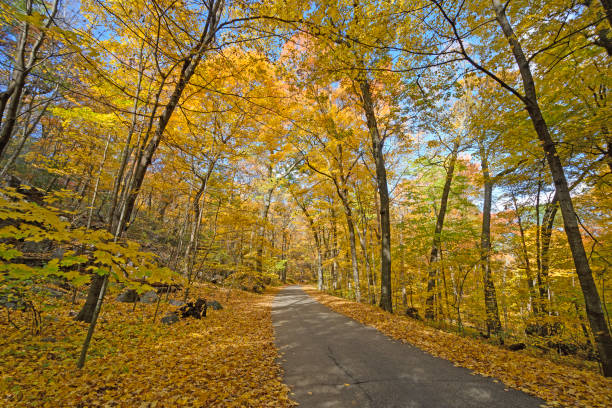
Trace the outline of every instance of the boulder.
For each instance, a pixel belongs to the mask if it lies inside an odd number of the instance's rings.
[[[525,349],[526,347],[525,343],[517,343],[508,346],[508,349],[512,351],[517,351]]]
[[[179,321],[179,318],[177,314],[175,313],[169,313],[161,319],[161,321],[163,324],[170,325],[175,323]]]
[[[10,294],[2,294],[0,297],[0,306],[13,310],[26,310],[27,306],[24,300],[17,296]]]
[[[157,291],[152,290],[144,293],[140,296],[140,302],[149,304],[157,302],[158,298],[159,298],[156,292]]]
[[[185,305],[185,302],[179,300],[171,299],[168,302],[170,305],[179,307]]]
[[[202,317],[206,317],[207,307],[206,300],[201,298],[193,302],[189,302],[177,310],[180,314],[180,317],[183,318],[192,317],[197,319],[201,319]]]
[[[418,309],[417,309],[413,307],[408,307],[406,310],[405,314],[409,317],[418,320],[422,320],[422,319],[418,313]]]
[[[36,293],[41,293],[47,296],[49,296],[54,298],[59,299],[65,296],[66,293],[52,288],[42,286],[32,286],[32,291]]]
[[[116,299],[118,302],[131,303],[137,302],[139,299],[139,297],[136,291],[132,289],[129,289],[120,294]]]
[[[224,277],[222,275],[216,274],[218,275],[213,276],[211,280],[210,278],[210,282],[214,284],[219,284],[223,282],[224,281]]]
[[[223,308],[221,304],[218,301],[215,300],[207,302],[207,307],[209,307],[213,309],[214,310],[222,310]]]

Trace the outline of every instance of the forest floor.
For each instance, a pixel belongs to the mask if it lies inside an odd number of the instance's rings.
[[[514,352],[471,338],[467,338],[430,327],[419,321],[402,316],[385,312],[375,306],[351,301],[322,293],[310,286],[303,286],[304,290],[315,299],[332,310],[349,317],[365,325],[375,328],[384,334],[396,340],[413,345],[433,355],[450,361],[457,366],[464,367],[486,377],[491,377],[501,381],[506,386],[538,397],[546,401],[548,406],[595,407],[612,407],[612,379],[607,379],[596,373],[557,364],[550,361],[533,357],[521,351]]]
[[[54,407],[65,406],[146,407],[165,406],[248,407],[286,407],[294,405],[288,398],[288,389],[282,382],[280,369],[274,360],[279,356],[273,342],[273,330],[271,322],[271,303],[275,291],[260,295],[235,290],[221,289],[211,285],[199,285],[191,292],[193,297],[219,301],[223,306],[222,310],[208,309],[208,316],[200,320],[188,318],[169,326],[159,323],[159,318],[174,307],[162,301],[156,323],[151,323],[157,305],[137,303],[133,312],[133,304],[115,302],[116,293],[107,295],[108,301],[104,304],[84,369],[76,369],[76,362],[87,328],[86,324],[75,322],[71,316],[78,307],[65,300],[57,300],[45,307],[54,309],[43,313],[42,332],[38,335],[28,334],[28,316],[13,311],[10,319],[21,328],[15,329],[4,314],[0,319],[0,406],[39,406]]]

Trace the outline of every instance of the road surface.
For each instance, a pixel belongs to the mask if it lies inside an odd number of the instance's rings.
[[[284,370],[284,380],[291,388],[291,398],[300,403],[301,408],[355,407],[414,408],[480,407],[493,408],[499,407],[538,408],[544,401],[515,390],[505,391],[504,385],[487,378],[472,374],[468,369],[456,367],[450,362],[433,356],[415,347],[395,341],[377,331],[329,309],[308,296],[299,286],[291,286],[281,290],[274,300],[272,314],[275,331],[275,342],[282,355],[281,364]]]

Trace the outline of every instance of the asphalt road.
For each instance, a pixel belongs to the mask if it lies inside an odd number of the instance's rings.
[[[484,407],[489,408],[504,407],[537,408],[544,402],[512,388],[506,392],[504,385],[487,378],[472,374],[468,369],[456,367],[448,361],[435,357],[412,346],[395,341],[377,331],[329,309],[311,298],[299,286],[291,286],[282,290],[275,299],[272,312],[276,345],[282,353],[281,364],[284,370],[284,380],[291,388],[291,397],[303,407],[396,407],[409,408]]]

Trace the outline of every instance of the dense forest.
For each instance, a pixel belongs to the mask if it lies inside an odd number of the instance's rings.
[[[0,5],[0,174],[3,184],[0,199],[0,306],[9,313],[4,327],[16,326],[19,309],[36,333],[42,322],[40,314],[53,314],[38,298],[64,287],[78,308],[73,318],[90,325],[79,363],[81,367],[109,291],[124,287],[141,295],[152,288],[181,291],[177,298],[187,301],[201,282],[256,292],[283,282],[314,282],[322,291],[417,319],[437,328],[581,361],[612,377],[612,342],[610,326],[612,271],[612,144],[611,125],[612,5],[609,0],[359,1],[89,0],[1,0]]]

